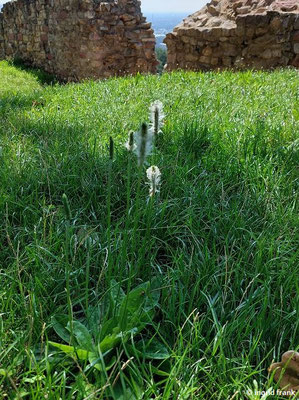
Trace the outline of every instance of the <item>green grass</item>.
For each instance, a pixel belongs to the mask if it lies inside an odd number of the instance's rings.
[[[113,392],[118,387],[139,387],[145,399],[259,399],[245,394],[256,379],[260,391],[276,385],[266,371],[273,359],[278,360],[284,351],[299,348],[298,218],[298,176],[299,80],[297,71],[200,73],[180,72],[158,76],[140,76],[77,84],[45,85],[39,74],[0,62],[0,222],[0,399],[130,399]],[[127,292],[145,281],[157,282],[161,293],[152,324],[146,327],[138,337],[155,337],[167,347],[170,357],[164,363],[133,358],[129,360],[125,343],[116,347],[117,363],[105,374],[61,355],[56,356],[47,341],[62,342],[54,331],[51,317],[66,314],[75,319],[88,318],[89,308],[102,304],[114,279]],[[136,160],[123,147],[129,131],[138,129],[141,123],[148,120],[148,107],[153,100],[163,101],[167,119],[151,162],[160,168],[162,175],[161,193],[152,203],[148,201],[148,187],[144,170],[138,171]],[[115,141],[115,160],[109,161],[109,136]],[[69,200],[71,217],[66,214],[62,199],[64,192]],[[157,374],[154,367],[165,370],[163,376]]]

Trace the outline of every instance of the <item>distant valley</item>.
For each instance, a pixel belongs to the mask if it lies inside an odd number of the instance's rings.
[[[167,33],[171,32],[175,26],[179,24],[183,19],[187,17],[187,13],[144,13],[148,21],[152,23],[152,26],[155,32],[157,43],[157,47],[165,47],[163,41]]]

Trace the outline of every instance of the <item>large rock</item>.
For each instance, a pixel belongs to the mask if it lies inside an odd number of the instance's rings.
[[[299,0],[213,0],[199,11],[188,17],[169,34],[164,39],[168,49],[168,60],[166,68],[170,70],[179,69],[204,70],[230,68],[253,68],[260,69],[291,65],[299,67]]]
[[[5,4],[0,15],[0,59],[9,58],[18,58],[31,65],[39,67],[65,80],[81,80],[87,78],[103,78],[117,75],[134,74],[138,72],[155,72],[157,63],[155,55],[155,37],[150,25],[142,15],[140,5],[140,1],[136,0],[56,0],[17,0]]]

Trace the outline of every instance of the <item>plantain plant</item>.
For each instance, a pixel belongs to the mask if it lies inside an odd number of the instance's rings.
[[[155,335],[150,337],[141,333],[146,327],[152,325],[156,310],[159,304],[160,291],[156,289],[152,290],[149,282],[143,283],[132,290],[127,294],[123,291],[120,284],[112,279],[109,291],[99,304],[95,306],[89,306],[85,317],[80,320],[69,320],[68,315],[57,316],[52,318],[52,327],[64,343],[48,341],[49,346],[55,349],[54,356],[62,352],[76,363],[83,363],[85,367],[84,371],[93,369],[102,373],[104,378],[110,370],[118,363],[118,356],[122,349],[128,358],[133,357],[138,359],[142,362],[153,360],[164,360],[169,358],[169,353],[165,345],[156,339]],[[158,373],[159,369],[154,367]]]

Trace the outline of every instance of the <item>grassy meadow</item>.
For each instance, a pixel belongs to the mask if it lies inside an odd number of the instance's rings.
[[[299,349],[298,183],[299,85],[298,71],[290,69],[272,72],[206,73],[179,72],[154,76],[140,76],[61,85],[40,73],[0,62],[0,399],[78,399],[143,399],[256,400],[262,397],[253,391],[278,387],[267,370],[272,360],[279,361],[283,351]],[[138,167],[136,156],[124,148],[130,130],[137,131],[142,122],[149,122],[149,107],[156,99],[164,104],[165,122],[147,166]],[[161,192],[150,199],[146,168],[155,164],[161,171]],[[263,399],[278,399],[283,397],[267,395]],[[110,137],[114,141],[113,156]]]

